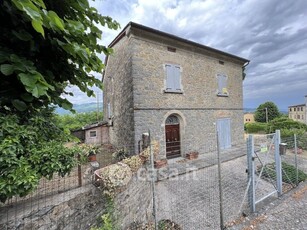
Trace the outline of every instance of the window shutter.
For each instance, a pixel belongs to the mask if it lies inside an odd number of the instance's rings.
[[[227,89],[227,76],[220,74],[217,75],[218,79],[218,94],[228,95],[226,94],[228,94]]]
[[[173,90],[173,84],[174,80],[172,79],[174,78],[173,69],[171,65],[166,65],[166,89],[169,90]]]
[[[173,66],[174,68],[173,67],[174,75],[174,90],[180,91],[181,89],[181,83],[180,85],[181,80],[180,71],[180,67],[178,66]]]

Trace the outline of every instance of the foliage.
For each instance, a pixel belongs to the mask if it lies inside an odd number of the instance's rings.
[[[99,28],[106,25],[109,29],[117,29],[120,25],[110,17],[100,15],[95,8],[91,7],[88,0],[76,0],[72,1],[52,0],[2,0],[0,4],[0,26],[1,30],[0,43],[0,74],[1,78],[0,93],[0,112],[13,111],[18,112],[31,110],[52,104],[57,105],[66,109],[71,109],[72,105],[67,99],[63,99],[62,94],[73,95],[72,92],[67,91],[67,85],[75,85],[89,96],[95,95],[90,87],[94,85],[102,88],[101,80],[94,77],[94,73],[101,73],[104,65],[100,59],[99,54],[109,55],[112,50],[98,43],[98,39],[101,39],[102,32]]]
[[[296,182],[296,178],[298,178],[298,183],[307,180],[307,174],[302,171],[303,170],[298,169],[298,174],[296,174],[297,172],[295,166],[289,164],[284,162],[282,162],[282,181],[286,183],[295,184]],[[276,174],[275,167],[275,163],[270,163],[265,165],[263,171],[262,175],[270,180],[276,180]],[[260,173],[261,168],[260,166],[257,170],[257,173]]]
[[[278,129],[281,130],[281,129],[296,130],[303,130],[307,131],[307,125],[301,122],[295,121],[286,117],[279,117],[281,118],[277,118],[269,122],[269,130],[274,131]]]
[[[247,133],[257,133],[261,132],[262,133],[266,133],[267,128],[267,124],[266,123],[262,123],[257,122],[253,123],[247,123],[244,125]]]
[[[143,161],[141,159],[138,155],[133,156],[128,158],[126,158],[122,160],[123,163],[128,165],[130,168],[132,172],[137,172],[139,168],[143,165]]]
[[[106,25],[109,29],[117,29],[120,25],[109,17],[101,16],[96,9],[90,6],[87,0],[62,1],[58,0],[1,0],[0,5],[0,26],[1,30],[0,43],[0,123],[1,127],[0,136],[0,200],[4,201],[9,198],[16,195],[24,196],[34,189],[41,177],[51,178],[56,171],[62,176],[69,172],[75,164],[75,153],[79,151],[75,147],[71,149],[64,146],[67,137],[62,130],[56,127],[56,123],[48,108],[51,104],[60,106],[65,109],[72,109],[72,104],[61,96],[74,94],[66,90],[68,86],[76,86],[90,97],[95,93],[89,88],[95,85],[102,88],[101,80],[94,77],[95,72],[100,74],[104,66],[99,57],[101,53],[109,55],[111,50],[98,43],[102,33],[99,28]]]
[[[56,115],[56,121],[59,127],[63,128],[64,129],[68,132],[70,130],[76,130],[81,128],[89,124],[92,124],[99,121],[100,120],[102,120],[102,113],[98,114],[96,113],[98,112],[90,112],[86,113],[80,113],[72,114],[60,115]],[[100,117],[99,118],[99,119],[96,118]]]
[[[268,116],[268,121],[270,121],[276,118],[281,116],[281,114],[279,111],[277,106],[272,102],[266,102],[264,103],[259,105],[255,113],[255,121],[260,122],[266,122],[266,109],[264,108],[267,108]]]
[[[129,157],[129,153],[123,148],[121,149],[119,149],[112,154],[112,158],[116,161],[122,161],[124,159]]]
[[[101,216],[102,224],[102,226],[101,227],[91,228],[91,230],[114,230],[119,229],[116,225],[116,218],[114,205],[114,201],[111,199],[107,197],[106,198],[106,205],[105,209],[106,213]]]
[[[9,198],[16,195],[25,196],[36,187],[41,177],[47,177],[49,180],[55,172],[62,176],[66,175],[76,163],[75,156],[78,150],[75,148],[70,149],[64,146],[64,142],[68,140],[67,136],[55,125],[51,109],[42,109],[30,114],[24,114],[27,119],[11,114],[4,115],[0,113],[0,127],[1,125],[0,138],[0,198],[2,202]]]
[[[158,229],[161,230],[181,230],[182,228],[176,223],[168,219],[163,219],[159,221],[158,224]]]

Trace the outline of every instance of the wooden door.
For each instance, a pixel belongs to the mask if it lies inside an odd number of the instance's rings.
[[[179,124],[173,124],[171,125],[166,125],[165,128],[166,146],[166,156],[169,160],[169,158],[179,157],[180,155],[180,129]]]

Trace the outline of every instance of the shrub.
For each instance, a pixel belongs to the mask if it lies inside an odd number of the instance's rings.
[[[282,178],[283,182],[288,183],[296,183],[296,174],[297,170],[296,170],[295,166],[289,164],[284,162],[282,162]],[[262,176],[270,180],[271,179],[276,180],[276,174],[275,167],[275,163],[270,163],[265,165],[263,171]],[[307,174],[302,171],[303,170],[298,170],[298,183],[299,183],[306,180],[307,178]],[[260,166],[257,170],[257,173],[260,173],[261,168]]]
[[[127,152],[125,152],[127,151],[123,148],[118,150],[112,154],[112,158],[117,161],[120,161],[124,159],[129,157],[129,153]]]
[[[123,163],[128,165],[130,168],[132,172],[136,172],[141,167],[143,163],[140,157],[136,155],[137,156],[134,156],[127,158],[122,161]]]
[[[245,126],[247,133],[266,133],[267,128],[267,124],[265,123],[259,123],[255,122],[257,123],[249,123],[245,124]]]

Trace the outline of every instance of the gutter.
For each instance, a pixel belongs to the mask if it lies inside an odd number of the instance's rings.
[[[250,61],[248,60],[242,67],[242,80],[244,80],[246,76],[245,72],[244,72],[246,67],[249,65]]]

